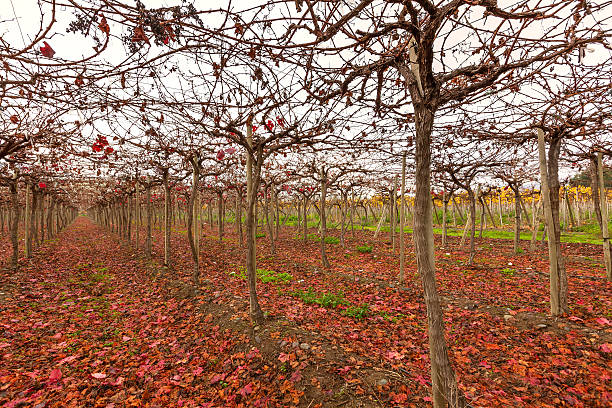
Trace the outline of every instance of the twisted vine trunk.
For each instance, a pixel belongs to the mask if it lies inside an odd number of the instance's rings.
[[[187,230],[188,240],[192,254],[192,256],[194,263],[192,277],[193,282],[196,289],[199,285],[199,250],[197,220],[197,210],[196,206],[198,190],[197,189],[197,185],[199,177],[199,165],[197,159],[192,160],[193,173],[192,184],[192,189],[189,200],[187,212]]]
[[[324,268],[328,269],[330,266],[326,252],[326,244],[325,240],[327,231],[326,209],[325,206],[326,202],[327,186],[327,180],[325,171],[322,168],[320,172],[321,176],[321,187],[320,210],[320,217],[321,239],[320,243],[321,255],[322,263]]]
[[[247,175],[247,193],[246,226],[247,254],[246,260],[249,295],[250,316],[252,321],[257,324],[263,323],[264,318],[263,312],[258,302],[256,287],[256,220],[257,186],[259,186],[261,177],[262,153],[260,148],[257,152],[252,151],[253,145],[252,130],[252,121],[250,117],[247,123],[247,141],[251,151],[247,151],[246,171]],[[254,164],[254,154],[257,153],[257,159]]]
[[[427,310],[428,328],[434,408],[440,408],[450,406],[460,408],[466,405],[463,395],[458,387],[454,371],[451,365],[444,335],[445,331],[442,311],[436,285],[432,207],[430,196],[431,164],[431,135],[434,118],[435,107],[424,103],[415,103],[416,147],[415,153],[416,169],[415,173],[416,189],[414,208],[414,237],[418,271],[422,282]]]
[[[11,180],[9,184],[11,207],[11,211],[12,213],[9,219],[9,223],[10,237],[12,245],[13,252],[11,258],[11,267],[16,270],[18,266],[18,255],[19,251],[18,238],[18,228],[20,213],[17,190],[17,181],[16,177]]]
[[[170,215],[171,205],[170,200],[169,175],[169,170],[166,168],[163,174],[164,196],[165,197],[164,202],[164,266],[169,267],[170,265]]]

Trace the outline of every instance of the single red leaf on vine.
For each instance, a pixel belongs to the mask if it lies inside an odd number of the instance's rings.
[[[39,182],[38,185],[39,188],[42,189],[46,188],[46,184],[43,182]]]
[[[132,42],[141,42],[143,41],[150,45],[150,42],[142,27],[136,27],[135,29],[134,27],[134,32],[132,38]]]
[[[218,151],[217,156],[216,154],[217,160],[223,160],[225,156],[225,152],[223,150],[219,150],[221,151]]]
[[[41,50],[42,55],[48,58],[52,58],[54,56],[55,52],[51,46],[45,41],[43,41],[44,46],[40,47],[40,52]]]
[[[10,119],[12,123],[17,124],[19,121],[19,119],[17,115],[11,115]]]
[[[110,32],[110,28],[108,23],[105,17],[103,16],[98,26],[99,29],[103,32],[108,35]]]

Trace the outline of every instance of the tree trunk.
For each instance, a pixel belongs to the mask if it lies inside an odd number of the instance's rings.
[[[146,217],[147,221],[145,243],[145,253],[147,258],[150,259],[152,255],[152,221],[151,198],[151,190],[150,183],[148,183],[146,189]]]
[[[471,221],[470,226],[470,253],[468,263],[468,265],[473,265],[473,261],[475,256],[475,242],[476,220],[476,199],[475,197],[479,195],[480,191],[479,186],[475,195],[472,189],[468,190],[470,217],[469,215]]]
[[[24,238],[25,256],[26,258],[30,258],[32,249],[31,242],[32,233],[31,228],[32,221],[31,204],[30,200],[31,194],[31,187],[29,183],[26,183],[25,205],[24,224],[24,230],[25,240]]]
[[[515,215],[514,236],[513,249],[515,254],[519,252],[520,246],[520,232],[521,228],[520,207],[520,195],[519,188],[517,187],[513,189],[515,197]]]
[[[405,247],[404,230],[406,221],[405,218],[405,200],[404,202],[405,194],[406,168],[406,152],[403,153],[402,160],[402,171],[400,189],[400,223],[399,240],[400,262],[399,283],[400,287],[404,284],[405,276]]]
[[[559,167],[558,163],[562,140],[559,138],[553,138],[550,144],[550,148],[548,154],[548,166],[549,186],[551,206],[554,224],[554,239],[557,250],[559,285],[559,292],[560,310],[562,314],[568,312],[568,297],[567,276],[565,266],[565,261],[561,249],[561,231],[559,214],[560,206],[560,184],[558,172]],[[549,237],[553,237],[552,228],[549,232]]]
[[[446,193],[444,190],[443,195],[443,204],[442,225],[442,247],[444,248],[447,246],[448,240],[447,222],[448,206],[449,201],[447,197],[446,198]]]
[[[323,266],[326,269],[330,267],[326,252],[326,244],[325,240],[327,231],[326,208],[327,178],[326,173],[322,167],[320,171],[321,179],[321,191],[320,204],[321,242],[320,240],[321,255]]]
[[[19,250],[18,239],[18,229],[20,214],[17,185],[17,178],[16,176],[10,180],[9,184],[11,207],[12,214],[10,215],[9,222],[10,237],[13,249],[11,259],[11,267],[16,271],[18,267]]]
[[[256,287],[256,216],[257,188],[260,182],[261,167],[263,155],[260,148],[257,152],[251,151],[247,151],[246,174],[247,172],[247,194],[246,227],[247,253],[246,259],[248,288],[249,288],[249,295],[250,317],[255,324],[259,324],[263,322],[264,318],[263,312],[258,302]],[[252,121],[250,117],[246,124],[247,130],[247,141],[251,150],[253,145],[252,132]],[[257,160],[254,164],[253,155],[257,153]]]
[[[268,193],[267,188],[264,192],[265,198],[264,196],[265,213],[267,230],[268,230],[269,239],[271,250],[272,255],[275,256],[276,254],[274,235],[270,213],[271,213],[270,202],[270,196]]]
[[[171,201],[169,183],[169,169],[164,169],[163,177],[164,193],[165,198],[164,201],[164,266],[169,267],[170,265],[170,219]]]
[[[138,180],[137,179],[135,186],[135,196],[134,200],[135,206],[135,246],[138,251],[140,242],[139,241],[140,233],[141,215],[140,208],[141,210],[140,196]]]
[[[195,155],[192,159],[192,188],[188,204],[187,215],[187,230],[188,240],[192,254],[192,258],[194,262],[192,276],[193,283],[196,288],[198,287],[200,282],[199,275],[199,246],[197,240],[198,234],[197,209],[196,205],[198,192],[197,187],[199,176],[199,164],[198,159]]]
[[[557,241],[556,232],[559,228],[554,222],[558,223],[558,206],[556,221],[552,202],[555,190],[553,185],[550,189],[550,181],[553,176],[548,173],[552,163],[547,163],[545,145],[544,133],[542,129],[538,129],[538,146],[542,193],[544,212],[549,233],[548,244],[549,249],[550,279],[550,300],[551,314],[555,316],[563,313],[560,278],[559,263],[560,256]],[[556,190],[557,196],[557,204],[558,202],[558,190]],[[552,142],[550,150],[554,149]],[[558,141],[556,145],[561,145]],[[552,152],[549,151],[549,157]]]
[[[304,196],[303,211],[303,218],[302,222],[303,226],[303,239],[306,243],[307,237],[307,216],[308,200],[306,196]]]
[[[590,157],[591,163],[589,167],[589,171],[591,176],[591,195],[594,211],[596,215],[597,221],[600,227],[600,231],[603,227],[602,222],[602,217],[600,203],[600,187],[598,173],[598,169],[597,158],[595,154]]]
[[[537,235],[539,227],[539,212],[541,205],[535,206],[534,204],[533,208],[532,221],[532,234],[529,251],[534,252],[536,249]],[[535,195],[534,197],[534,203],[535,201]]]
[[[486,221],[485,210],[483,200],[480,196],[479,200],[481,208],[480,220],[479,231],[479,238],[482,238],[483,234],[483,230],[485,226]]]
[[[341,193],[342,197],[340,205],[342,207],[340,208],[341,214],[341,224],[340,239],[341,245],[344,250],[345,246],[345,229],[346,215],[346,211],[348,211],[348,190],[345,195],[344,191]]]
[[[392,190],[390,196],[390,237],[392,248],[393,254],[395,251],[395,235],[396,215],[396,211],[395,207],[397,203],[396,200],[396,196],[398,180],[397,174],[394,178]]]
[[[448,406],[455,407],[465,407],[464,398],[457,385],[454,371],[451,365],[444,335],[444,325],[443,316],[436,285],[432,211],[430,195],[431,165],[431,135],[433,124],[435,108],[418,102],[415,107],[416,141],[415,160],[416,164],[415,175],[416,189],[414,215],[414,237],[418,270],[422,281],[427,309],[428,327],[434,408],[440,408]]]

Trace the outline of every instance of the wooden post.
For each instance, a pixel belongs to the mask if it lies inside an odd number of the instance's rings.
[[[399,240],[400,262],[399,286],[404,285],[405,275],[405,241],[404,237],[405,219],[405,190],[406,168],[406,152],[404,152],[402,159],[402,170],[400,190],[400,223]]]
[[[25,221],[24,229],[25,239],[24,245],[25,247],[25,254],[26,258],[31,258],[31,223],[32,221],[30,211],[31,202],[30,204],[31,189],[31,185],[26,182],[25,208],[25,215],[24,213]]]
[[[551,314],[555,316],[560,314],[560,296],[557,249],[555,242],[555,230],[550,198],[550,193],[548,181],[548,175],[546,159],[546,148],[545,144],[544,133],[542,129],[538,128],[538,143],[539,163],[541,183],[541,193],[544,211],[547,227],[549,232],[548,237],[550,280],[550,302]]]
[[[606,191],[603,174],[603,169],[602,152],[598,152],[597,157],[598,176],[599,180],[600,204],[602,220],[602,234],[603,242],[604,262],[606,269],[607,279],[612,282],[612,261],[608,223],[608,209],[606,197]]]

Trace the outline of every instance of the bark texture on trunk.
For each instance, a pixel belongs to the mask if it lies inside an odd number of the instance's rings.
[[[402,159],[402,169],[400,189],[400,226],[399,239],[400,261],[399,286],[403,285],[405,278],[405,247],[404,230],[406,221],[405,218],[405,203],[404,199],[405,195],[406,167],[406,152],[404,152]]]
[[[169,170],[165,169],[163,174],[164,196],[165,196],[164,203],[164,266],[169,267],[170,265],[170,214],[171,206],[170,199],[169,176]]]
[[[321,182],[320,212],[320,217],[321,239],[320,243],[321,255],[323,266],[326,269],[330,267],[326,252],[326,244],[325,240],[327,231],[326,208],[327,178],[325,170],[323,168],[320,170]]]
[[[18,198],[17,179],[15,176],[9,184],[11,207],[11,214],[9,218],[9,222],[10,238],[12,246],[11,267],[16,270],[18,266],[19,251],[18,238],[18,228],[20,213]]]
[[[256,207],[258,188],[260,182],[262,159],[263,155],[261,149],[251,152],[247,151],[246,171],[247,175],[247,197],[246,220],[246,230],[247,252],[246,260],[247,272],[247,277],[249,292],[250,318],[254,323],[259,324],[263,322],[264,316],[258,301],[256,287]],[[252,150],[253,143],[252,134],[252,121],[249,119],[246,124],[247,128],[247,141]],[[257,160],[253,160],[256,154]]]
[[[415,172],[416,190],[414,209],[414,237],[418,270],[421,277],[427,309],[428,328],[434,407],[439,408],[448,406],[455,407],[465,407],[465,400],[457,385],[455,374],[450,362],[444,334],[445,333],[442,310],[436,286],[432,211],[430,195],[431,165],[431,134],[433,125],[435,109],[431,106],[416,103],[415,108],[416,140],[416,149],[415,154],[416,168]]]
[[[561,293],[561,280],[559,267],[560,263],[559,260],[561,256],[556,232],[560,230],[558,223],[558,189],[555,190],[554,183],[551,187],[551,180],[556,176],[549,174],[551,167],[550,158],[547,164],[545,138],[544,133],[542,129],[538,129],[538,142],[539,162],[541,181],[543,205],[548,233],[549,261],[550,275],[550,300],[551,314],[555,316],[563,313],[564,311]],[[554,152],[550,152],[556,148],[551,142],[549,153],[549,157],[555,158]],[[556,190],[556,201],[557,205],[556,218],[553,201],[555,193]],[[560,143],[557,143],[556,147],[560,147]],[[556,174],[557,178],[558,184],[558,174]]]
[[[199,163],[197,157],[192,157],[192,188],[188,204],[187,215],[187,233],[193,261],[194,261],[192,276],[193,283],[197,289],[200,283],[199,276],[199,244],[197,239],[198,235],[197,208],[196,206],[198,193],[197,186],[199,178]]]

